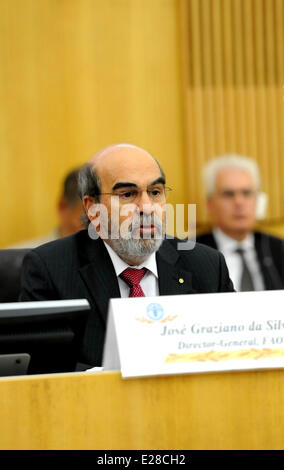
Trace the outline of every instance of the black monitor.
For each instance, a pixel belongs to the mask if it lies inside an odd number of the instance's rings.
[[[74,300],[19,302],[0,304],[0,376],[28,374],[37,374],[71,372],[76,370],[76,364],[80,361],[79,356],[88,313],[90,309],[88,301],[84,299],[76,299]]]

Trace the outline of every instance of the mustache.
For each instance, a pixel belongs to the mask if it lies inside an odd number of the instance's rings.
[[[141,227],[142,226],[144,227],[149,226],[147,227],[153,226],[158,234],[162,233],[162,220],[158,217],[153,214],[139,214],[139,215],[133,217],[131,224],[129,226],[129,232],[133,233],[135,231]]]

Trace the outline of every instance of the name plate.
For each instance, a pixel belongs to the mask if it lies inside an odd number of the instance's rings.
[[[253,369],[284,368],[284,290],[272,291],[202,294],[119,299],[111,299],[110,303],[103,359],[103,370],[121,370],[123,377],[134,377],[167,374],[192,373]]]

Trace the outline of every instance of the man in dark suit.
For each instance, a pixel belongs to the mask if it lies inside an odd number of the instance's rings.
[[[108,147],[97,153],[89,163],[83,167],[80,177],[81,196],[87,217],[88,230],[83,230],[74,235],[44,245],[29,252],[23,263],[21,301],[86,298],[92,307],[87,322],[80,360],[87,366],[97,366],[101,364],[109,299],[118,297],[168,295],[234,291],[223,256],[215,250],[198,244],[192,250],[178,250],[178,239],[165,239],[165,228],[166,220],[165,211],[166,199],[165,176],[158,163],[147,151],[132,145],[123,144]]]
[[[234,284],[235,289],[241,291],[282,289],[284,285],[283,280],[283,262],[284,258],[283,241],[277,237],[262,233],[254,230],[256,222],[257,206],[260,188],[260,179],[259,170],[255,161],[250,158],[237,155],[225,155],[212,160],[206,165],[204,173],[207,202],[207,207],[213,223],[213,231],[199,235],[196,241],[219,250],[224,254],[231,278]]]

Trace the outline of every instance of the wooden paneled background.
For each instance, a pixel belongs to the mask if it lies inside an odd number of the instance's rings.
[[[284,218],[284,0],[181,0],[181,9],[180,14],[183,56],[183,80],[185,123],[187,174],[187,198],[198,203],[197,214],[200,228],[207,222],[200,174],[204,163],[217,155],[232,152],[250,156],[258,161],[261,171],[264,191],[268,193],[269,201],[267,222],[281,224]]]
[[[182,204],[185,195],[184,154],[180,50],[179,2],[173,0],[0,0],[0,208],[1,220],[0,247],[28,237],[44,234],[56,224],[55,206],[63,177],[68,170],[88,160],[99,149],[112,143],[129,142],[145,147],[159,159],[168,176],[168,185],[174,188],[169,201]]]
[[[263,188],[269,195],[268,222],[284,235],[284,164],[283,160],[284,140],[284,0],[0,0],[0,211],[1,217],[0,248],[23,239],[44,234],[56,225],[56,203],[64,175],[72,168],[87,161],[99,148],[117,142],[131,142],[146,148],[159,159],[168,176],[168,185],[174,187],[169,203],[197,203],[197,221],[201,229],[208,224],[200,175],[203,163],[218,153],[235,152],[250,155],[260,163],[263,180]]]

